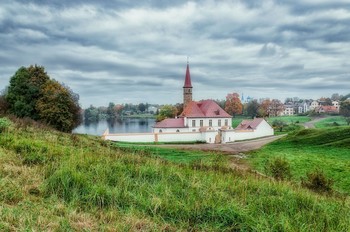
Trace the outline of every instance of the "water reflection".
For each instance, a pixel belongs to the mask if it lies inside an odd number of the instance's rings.
[[[98,122],[88,123],[84,123],[77,127],[72,133],[86,134],[97,135],[102,135],[108,127],[110,133],[141,133],[152,132],[152,127],[155,123],[155,118],[118,118],[113,120],[102,120]]]

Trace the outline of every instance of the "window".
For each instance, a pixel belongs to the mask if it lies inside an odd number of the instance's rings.
[[[200,127],[203,127],[203,120],[200,120]]]
[[[195,120],[192,120],[192,127],[195,127],[196,125]]]
[[[228,126],[228,119],[225,119],[225,126]]]
[[[212,126],[212,120],[209,120],[209,126]]]
[[[162,130],[160,128],[159,133],[162,133]]]
[[[176,132],[180,132],[178,128],[176,131]]]
[[[221,126],[221,120],[219,118],[218,122],[218,126]]]

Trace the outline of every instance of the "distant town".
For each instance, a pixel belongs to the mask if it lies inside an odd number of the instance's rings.
[[[350,99],[348,95],[344,96],[337,93],[332,94],[330,97],[322,97],[318,99],[306,99],[295,97],[286,98],[284,102],[277,99],[263,98],[244,97],[244,94],[232,93],[226,95],[226,100],[214,100],[215,102],[233,116],[241,115],[251,117],[267,117],[282,116],[305,115],[315,116],[321,114],[337,115],[340,111],[340,102],[343,100]],[[88,123],[97,121],[99,120],[112,119],[120,117],[156,117],[161,113],[162,109],[167,108],[170,113],[169,117],[180,115],[184,107],[182,103],[171,105],[150,104],[146,103],[135,104],[129,103],[121,104],[109,103],[109,106],[104,106],[96,107],[92,105],[86,109],[84,109],[84,121]],[[158,121],[163,119],[161,116]]]

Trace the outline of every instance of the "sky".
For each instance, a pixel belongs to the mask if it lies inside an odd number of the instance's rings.
[[[147,0],[143,1],[115,0],[104,1],[94,0],[0,0],[0,89],[4,89],[18,68],[35,64],[44,66],[50,77],[69,86],[75,92],[79,94],[82,107],[108,105],[109,102],[126,103],[174,104],[182,101],[182,95],[187,59],[189,60],[194,100],[209,99],[224,99],[227,94],[234,92],[257,98],[275,98],[283,100],[288,97],[311,98],[330,97],[333,93],[350,94],[350,0],[236,0],[218,1],[210,0],[194,1],[172,0]]]

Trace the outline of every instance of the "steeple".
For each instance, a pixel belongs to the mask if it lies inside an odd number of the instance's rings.
[[[189,63],[187,59],[187,64],[185,80],[183,88],[183,108],[185,109],[189,102],[190,103],[192,100],[192,87],[193,89],[191,82],[190,72],[189,67]]]
[[[189,62],[187,61],[186,75],[185,78],[184,87],[182,88],[192,88],[191,81],[189,66]]]

